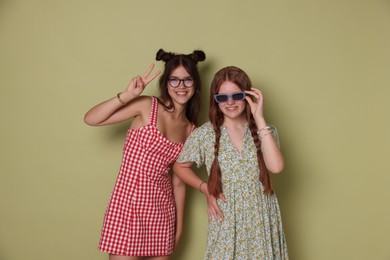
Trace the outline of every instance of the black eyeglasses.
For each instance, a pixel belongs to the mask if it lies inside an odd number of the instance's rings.
[[[173,77],[168,79],[168,82],[171,87],[175,88],[179,86],[182,81],[184,86],[184,87],[188,88],[193,87],[194,83],[194,82],[193,78],[190,77],[182,79],[177,78]]]
[[[214,96],[214,100],[218,103],[220,103],[227,102],[229,98],[235,101],[240,101],[245,99],[246,95],[246,93],[244,92],[234,92],[236,93],[228,94],[215,94]]]

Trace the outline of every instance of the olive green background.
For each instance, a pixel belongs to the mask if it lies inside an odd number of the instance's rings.
[[[390,72],[390,2],[386,0],[267,0],[249,1],[217,0],[213,1],[69,0],[0,0],[0,116],[1,120],[0,151],[0,260],[32,260],[107,259],[107,255],[98,251],[97,247],[103,215],[119,168],[122,144],[129,122],[118,125],[95,128],[83,124],[84,113],[91,107],[123,90],[134,75],[142,74],[153,61],[160,70],[163,64],[154,60],[158,48],[186,54],[198,48],[205,51],[207,59],[199,65],[204,85],[201,124],[207,120],[208,92],[213,73],[224,66],[235,65],[247,71],[255,86],[264,91],[266,120],[278,127],[286,166],[284,172],[272,178],[279,198],[291,260],[367,259],[390,260],[390,220],[390,169],[388,159],[390,153],[389,122]],[[207,232],[207,213],[205,201],[200,193],[189,187],[187,196],[185,228],[182,240],[172,259],[194,260],[203,259]],[[155,81],[146,89],[145,94],[158,94]]]

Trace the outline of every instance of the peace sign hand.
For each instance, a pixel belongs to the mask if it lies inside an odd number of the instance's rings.
[[[252,87],[251,90],[247,91],[245,91],[247,95],[246,97],[245,97],[249,105],[254,118],[263,118],[263,95],[261,91],[257,89]],[[254,99],[251,98],[254,97]]]
[[[131,80],[126,90],[125,89],[125,93],[133,98],[141,95],[146,86],[160,74],[160,71],[156,71],[155,73],[150,76],[150,74],[154,68],[154,64],[151,64],[147,70],[142,77],[138,75]]]

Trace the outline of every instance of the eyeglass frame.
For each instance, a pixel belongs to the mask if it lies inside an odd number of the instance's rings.
[[[182,84],[185,88],[189,88],[194,87],[195,83],[194,79],[192,77],[188,77],[183,79],[180,79],[175,77],[172,77],[168,78],[168,83],[172,88],[176,88],[180,86],[181,82]],[[178,85],[177,86],[173,86],[171,83],[171,80],[175,80],[179,81]],[[186,80],[190,80],[192,81],[192,85],[191,86],[187,86],[185,82]]]
[[[235,92],[231,94],[223,94],[225,93],[219,94],[215,94],[214,97],[215,102],[219,104],[220,103],[224,103],[229,101],[229,99],[233,100],[234,101],[240,101],[245,100],[246,94],[245,92],[241,91],[239,92]],[[219,101],[216,99],[220,96],[227,96],[227,100],[225,101]],[[238,99],[234,99],[233,96],[234,95],[236,94],[242,94],[243,96],[242,98]]]

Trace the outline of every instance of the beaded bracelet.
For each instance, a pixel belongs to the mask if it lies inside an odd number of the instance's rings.
[[[117,98],[122,105],[126,105],[126,102],[123,101],[120,96],[121,92],[120,92],[116,95],[117,97]]]
[[[261,142],[262,141],[264,137],[268,135],[268,134],[272,132],[270,129],[269,131],[263,134],[264,135],[259,134],[259,138]]]
[[[265,126],[267,127],[262,128],[258,130],[257,129],[257,134],[260,135],[261,131],[268,130],[272,129],[271,128],[270,126]]]

